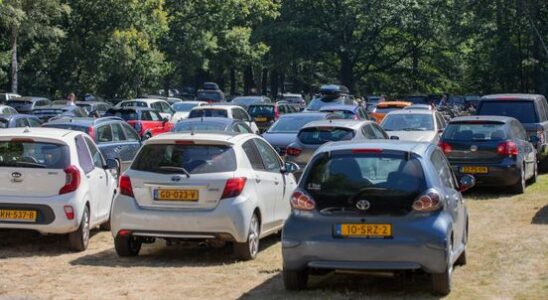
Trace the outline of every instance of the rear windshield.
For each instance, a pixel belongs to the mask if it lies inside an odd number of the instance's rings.
[[[126,121],[134,120],[138,120],[139,118],[139,116],[137,112],[132,110],[124,111],[126,110],[118,111],[110,110],[105,113],[105,117],[108,116],[114,116],[119,117]]]
[[[425,131],[434,130],[433,116],[429,114],[389,114],[383,119],[382,126],[385,131]]]
[[[70,124],[44,124],[43,127],[51,128],[55,128],[71,130],[83,132],[87,133],[87,127]]]
[[[51,143],[16,141],[0,141],[0,167],[13,167],[32,168],[65,169],[69,164],[69,151],[68,146],[59,144]]]
[[[318,145],[333,141],[334,142],[338,141],[351,140],[355,136],[355,132],[352,130],[347,128],[329,127],[315,127],[313,128],[307,128],[300,131],[298,135],[298,139],[304,144],[313,144]]]
[[[286,97],[288,96],[284,97],[281,99],[289,102],[292,103],[301,103],[305,101],[300,97]]]
[[[461,141],[480,140],[504,140],[508,138],[505,128],[504,124],[489,123],[485,124],[456,123],[450,123],[446,128],[442,137],[442,139],[447,140]]]
[[[210,117],[220,117],[227,118],[228,116],[227,111],[223,109],[195,109],[190,112],[189,117],[189,118]]]
[[[533,101],[512,101],[503,100],[499,101],[483,101],[480,105],[480,107],[477,112],[477,115],[493,115],[513,117],[520,121],[522,123],[534,123],[538,122],[538,120],[535,108]]]
[[[186,131],[224,131],[226,127],[226,124],[221,123],[209,122],[181,122],[177,123],[173,131],[177,132]]]
[[[234,151],[231,147],[219,145],[191,145],[169,144],[150,144],[144,146],[135,160],[131,168],[135,170],[158,173],[177,174],[184,174],[186,170],[190,174],[220,173],[218,172],[231,172],[236,170],[236,160]]]
[[[274,114],[274,107],[272,106],[251,106],[248,110],[249,115],[253,117],[260,116],[273,116]]]
[[[342,98],[336,98],[325,97],[321,98],[316,98],[311,101],[307,108],[307,110],[314,111],[318,111],[322,107],[328,105],[340,104],[344,104],[344,99]]]
[[[296,117],[292,116],[284,117],[280,118],[268,131],[270,133],[296,133],[305,125],[313,121],[324,119],[324,117],[320,116],[301,116]]]
[[[14,105],[28,105],[32,104],[32,101],[16,100],[10,100],[6,102],[6,104],[11,106]]]
[[[392,111],[400,110],[403,108],[388,107],[382,108],[377,106],[374,112],[377,113],[388,113]]]
[[[353,119],[355,116],[354,112],[346,110],[321,110],[321,112],[327,112],[331,114],[333,116],[338,119]]]
[[[200,91],[202,92],[198,92],[196,98],[199,100],[210,100],[221,101],[222,99],[222,97],[220,93],[218,92],[214,92]]]
[[[120,105],[122,107],[144,107],[144,108],[148,107],[147,103],[146,102],[138,101],[132,101],[128,102],[125,102]]]
[[[386,201],[387,203],[403,201],[407,202],[412,201],[425,189],[425,181],[423,171],[419,161],[413,157],[409,158],[403,153],[350,154],[339,154],[325,155],[312,162],[312,166],[303,179],[303,187],[314,199],[319,209],[330,207],[348,206],[348,202],[354,199],[364,199],[376,201]]]
[[[175,111],[180,112],[187,112],[198,105],[198,103],[188,103],[181,102],[174,104],[172,107]]]

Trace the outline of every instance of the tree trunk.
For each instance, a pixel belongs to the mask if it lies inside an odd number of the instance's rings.
[[[253,71],[251,66],[246,66],[244,70],[244,95],[250,95],[254,86],[255,86],[253,76]]]
[[[279,86],[279,78],[277,70],[272,70],[270,73],[270,89],[274,100],[278,98]]]
[[[236,96],[236,72],[234,68],[231,68],[230,71],[230,94],[234,96],[235,94]]]
[[[348,52],[344,51],[343,52],[339,52],[340,64],[340,78],[341,84],[345,86],[349,89],[351,93],[354,93],[355,89],[355,85],[354,70],[354,66],[349,56]]]
[[[12,48],[11,69],[11,92],[13,93],[17,93],[18,91],[18,71],[17,50],[17,29],[14,27],[12,30]]]
[[[263,68],[262,71],[262,81],[261,83],[262,95],[267,95],[268,93],[268,70],[265,68]]]
[[[279,78],[280,82],[281,92],[282,94],[286,92],[285,85],[285,73],[282,71],[280,74]]]

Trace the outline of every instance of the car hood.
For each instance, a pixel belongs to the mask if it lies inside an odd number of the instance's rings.
[[[412,141],[425,142],[437,142],[438,135],[437,132],[433,131],[387,131],[388,136],[395,136],[399,137],[400,140]]]
[[[271,133],[265,132],[262,136],[274,147],[286,147],[293,142],[294,142],[297,135],[297,133]]]

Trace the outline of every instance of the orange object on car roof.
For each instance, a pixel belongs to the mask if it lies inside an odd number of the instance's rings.
[[[413,104],[410,102],[405,101],[401,101],[395,100],[397,101],[387,101],[379,103],[372,113],[370,113],[370,116],[374,118],[377,123],[380,124],[386,114],[392,110],[395,110],[402,109]]]

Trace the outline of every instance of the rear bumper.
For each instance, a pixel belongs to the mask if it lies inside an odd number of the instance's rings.
[[[456,163],[451,163],[451,166],[458,179],[467,173],[461,173],[461,167],[472,166],[480,166],[488,168],[488,173],[484,174],[472,174],[476,179],[476,186],[510,186],[515,184],[519,182],[521,173],[520,167],[514,162],[510,164],[499,164],[495,165],[491,164],[476,164],[472,163],[468,164]]]
[[[209,210],[187,210],[148,208],[139,207],[134,198],[122,195],[118,195],[114,201],[111,213],[111,230],[114,238],[121,229],[132,231],[132,235],[141,236],[165,238],[208,239],[220,239],[241,242],[247,241],[248,228],[252,214],[255,208],[250,201],[243,197],[223,199],[216,208]]]

